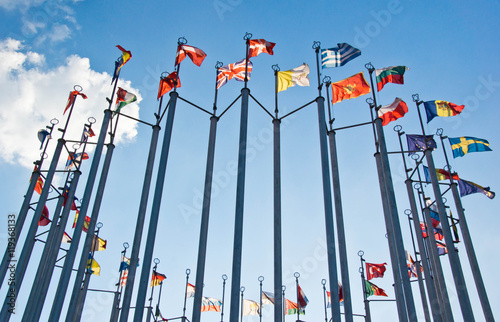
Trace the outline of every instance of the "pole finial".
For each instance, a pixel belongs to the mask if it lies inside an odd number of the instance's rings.
[[[398,134],[402,132],[401,129],[402,131],[402,127],[401,125],[398,125],[394,126],[393,130],[398,133]]]
[[[319,41],[313,41],[313,43],[312,48],[316,50],[320,50],[319,49],[321,46],[321,42]]]
[[[264,281],[264,277],[263,276],[259,276],[258,279],[258,281],[262,283]]]
[[[76,91],[80,92],[83,91],[83,87],[79,85],[74,85],[73,89]]]
[[[296,272],[295,271],[294,276],[295,278],[299,278],[300,277],[300,273]]]
[[[225,274],[223,274],[222,277],[223,281],[226,281],[228,278],[229,277]]]
[[[374,101],[372,98],[367,98],[366,101],[366,103],[368,103],[371,109],[372,108],[375,106]]]
[[[282,285],[282,291],[285,292],[286,290],[286,286],[284,285]]]
[[[186,275],[189,276],[191,272],[191,270],[190,269],[186,269]]]
[[[127,249],[129,248],[129,243],[128,242],[124,242],[123,245],[124,248]]]
[[[410,209],[405,209],[404,213],[408,216],[410,216],[412,213]]]
[[[91,124],[92,124],[96,123],[96,119],[93,117],[89,117],[87,121]]]
[[[274,70],[272,71],[279,72],[280,70],[280,69],[278,65],[279,64],[275,64],[270,67]]]
[[[98,222],[96,225],[97,228],[99,229],[103,227],[103,223],[102,222]]]
[[[436,136],[437,135],[441,137],[443,136],[443,132],[444,132],[443,128],[438,128],[436,132]]]
[[[184,36],[180,37],[178,39],[178,45],[182,45],[187,44],[188,41],[187,40]]]
[[[412,97],[413,101],[417,103],[419,102],[419,94],[417,93],[415,94],[413,94]]]
[[[247,32],[246,32],[243,38],[245,40],[249,40],[251,39],[253,35],[251,33]]]
[[[157,258],[156,258],[152,261],[156,264],[159,264],[160,262],[161,261]]]
[[[240,292],[243,294],[245,290],[245,287],[243,286],[240,287]]]
[[[217,70],[223,66],[223,62],[217,61],[215,65],[215,69],[217,69]]]
[[[60,121],[56,118],[54,118],[50,120],[50,123],[53,125],[57,125],[59,122]]]
[[[367,64],[366,62],[365,67],[369,72],[371,74],[375,69],[371,62],[368,63]]]
[[[325,76],[322,81],[324,83],[328,86],[330,83],[331,85],[331,77],[329,76]]]
[[[363,250],[359,250],[361,251],[357,251],[359,252],[357,253],[359,257],[362,257],[364,255],[364,251]]]
[[[322,285],[325,286],[327,281],[325,280],[327,279],[322,279],[321,282]]]

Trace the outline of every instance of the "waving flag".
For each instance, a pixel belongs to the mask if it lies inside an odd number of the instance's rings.
[[[365,281],[365,290],[367,294],[367,298],[369,296],[375,295],[376,296],[388,296],[383,289],[380,288],[372,283],[368,281]]]
[[[107,245],[107,241],[101,238],[94,235],[91,247],[91,251],[102,251],[106,249]]]
[[[195,286],[189,283],[187,285],[186,298],[194,297],[195,295]]]
[[[63,114],[64,115],[65,113],[73,104],[77,95],[80,95],[83,99],[87,99],[87,97],[85,94],[75,90],[71,92],[70,92],[66,106],[64,111]]]
[[[120,50],[122,51],[122,55],[115,63],[115,68],[111,84],[113,84],[116,79],[118,78],[120,69],[123,68],[121,67],[130,60],[132,56],[131,52],[126,50],[122,47],[119,45],[115,46]]]
[[[339,303],[342,303],[344,301],[343,294],[343,290],[342,286],[339,281],[338,283],[339,295]],[[331,306],[331,294],[328,290],[327,293],[327,308],[330,308]]]
[[[163,280],[166,279],[166,275],[159,273],[155,271],[153,271],[153,273],[151,283],[151,287],[157,286],[160,285]]]
[[[172,72],[166,77],[162,77],[160,81],[159,88],[159,90],[157,98],[158,100],[165,94],[171,90],[175,87],[179,88],[181,85],[180,80],[177,75],[177,72]],[[177,82],[177,85],[174,83]]]
[[[254,315],[260,315],[260,305],[256,302],[251,300],[243,299],[242,306],[242,314],[243,316]]]
[[[366,270],[367,280],[370,280],[374,278],[383,277],[386,270],[385,264],[386,265],[388,264],[386,263],[380,264],[376,264],[365,262]]]
[[[39,176],[37,180],[37,182],[35,186],[35,191],[39,194],[41,194],[43,188],[44,182],[41,176]]]
[[[411,155],[418,151],[424,151],[426,148],[426,141],[429,148],[433,150],[436,149],[437,145],[434,139],[433,140],[433,135],[429,135],[425,136],[425,141],[423,135],[412,135],[406,134],[407,139],[408,151],[409,151],[408,155]]]
[[[263,305],[270,304],[274,304],[275,299],[274,297],[274,293],[270,292],[262,291],[262,303]]]
[[[353,47],[346,43],[338,43],[338,47],[331,48],[329,49],[325,49],[321,50],[322,68],[327,68],[340,67],[344,65],[348,62],[361,55],[361,51],[358,49]]]
[[[89,159],[89,155],[85,152],[81,152],[77,153],[70,153],[67,160],[65,167],[65,170],[69,170],[77,165],[77,164],[80,165],[82,160],[86,160]]]
[[[332,89],[332,105],[343,100],[354,98],[370,93],[370,87],[364,78],[363,71],[348,78],[335,83],[331,83]]]
[[[217,89],[226,84],[228,80],[234,78],[238,81],[245,81],[245,64],[246,60],[244,59],[235,63],[220,67],[217,74]],[[248,62],[248,80],[250,80],[251,73],[253,65],[249,60]]]
[[[40,217],[38,225],[41,226],[47,226],[51,221],[49,218],[49,212],[48,208],[44,205],[44,210],[43,208],[42,213]]]
[[[88,138],[90,137],[94,137],[95,135],[95,134],[92,129],[92,128],[86,125],[84,125],[84,128],[82,133],[81,142],[83,143],[87,142]]]
[[[90,253],[89,252],[89,257],[86,268],[88,270],[93,274],[100,276],[100,271],[101,269],[99,264],[92,258],[92,254]]]
[[[382,118],[382,125],[385,126],[391,122],[403,117],[408,111],[408,108],[405,102],[400,98],[396,98],[393,103],[389,104],[390,105],[383,106],[377,111],[378,117]]]
[[[292,87],[296,85],[301,86],[310,86],[309,78],[308,77],[310,70],[308,64],[304,63],[302,65],[293,69],[287,71],[283,71],[277,72],[278,84],[278,92],[283,91],[290,87]]]
[[[117,113],[125,106],[133,102],[137,101],[137,97],[133,94],[128,92],[120,87],[118,87],[116,105],[116,110],[113,112]]]
[[[297,284],[297,288],[298,304],[299,309],[302,309],[306,307],[309,301],[306,296],[302,289],[301,289],[300,285]]]
[[[296,303],[295,303],[285,298],[285,315],[290,315],[297,314],[297,312],[300,314],[305,314],[305,310],[301,308],[300,310],[298,306]]]
[[[377,86],[377,91],[381,91],[382,88],[388,83],[400,84],[404,84],[404,80],[403,76],[406,70],[409,70],[409,68],[405,66],[391,66],[384,68],[375,70]]]
[[[62,238],[62,241],[60,242],[65,243],[69,243],[67,244],[71,243],[72,239],[65,231]]]
[[[202,312],[206,312],[210,311],[219,312],[221,311],[222,302],[220,300],[213,298],[206,297],[202,297],[201,313]]]
[[[43,129],[40,129],[37,134],[37,136],[39,140],[41,143],[40,149],[42,149],[43,145],[44,142],[46,138],[51,138],[50,134],[47,130]]]
[[[175,66],[176,66],[185,59],[186,55],[192,60],[195,65],[200,66],[207,55],[200,49],[192,46],[186,45],[179,45],[177,51],[177,53],[175,62]]]
[[[83,231],[85,232],[89,231],[88,230],[91,218],[87,216],[85,216],[85,219],[84,224],[82,228]],[[76,226],[77,220],[79,215],[79,211],[77,209],[75,216],[74,222],[72,228],[75,228]]]
[[[269,55],[273,55],[273,49],[276,44],[271,42],[269,42],[263,39],[252,39],[254,40],[249,40],[249,49],[248,58],[257,56],[262,53],[268,53]]]
[[[491,191],[490,192],[490,187],[483,187],[475,183],[461,179],[459,180],[458,181],[458,185],[461,197],[471,194],[476,193],[482,193],[488,197],[488,198],[492,199],[495,197],[495,193]]]
[[[452,150],[454,158],[461,157],[470,152],[474,152],[493,151],[489,147],[489,142],[486,140],[473,137],[457,137],[455,138],[449,138],[449,140]]]
[[[430,101],[424,102],[424,106],[426,111],[427,119],[428,124],[433,118],[437,116],[444,117],[454,116],[460,114],[463,109],[464,109],[464,105],[458,105],[447,101],[439,100]]]

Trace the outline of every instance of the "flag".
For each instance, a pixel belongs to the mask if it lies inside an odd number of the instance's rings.
[[[274,304],[275,299],[274,298],[274,293],[270,292],[262,291],[262,303],[263,305],[270,304]]]
[[[365,290],[367,294],[367,298],[369,296],[375,295],[376,296],[388,296],[383,289],[382,289],[368,281],[365,281]]]
[[[87,97],[85,94],[75,90],[71,92],[70,92],[66,106],[64,111],[63,114],[64,115],[65,113],[73,104],[77,95],[83,96],[82,97],[83,99],[87,99]]]
[[[339,293],[339,303],[342,303],[344,301],[343,294],[343,290],[342,286],[339,281],[338,283]],[[331,306],[331,293],[327,291],[327,308],[330,308]]]
[[[39,194],[41,194],[43,187],[44,182],[41,176],[39,176],[37,180],[37,182],[35,186],[35,191]]]
[[[249,40],[249,48],[248,57],[255,57],[262,53],[268,53],[269,55],[273,55],[273,49],[275,45],[275,43],[269,42],[263,39],[252,39],[254,40]]]
[[[86,216],[85,217],[85,221],[83,226],[82,229],[85,232],[87,232],[89,227],[90,221],[90,217]],[[74,222],[72,228],[74,228],[76,227],[76,223],[79,215],[79,211],[77,209],[75,216]]]
[[[409,252],[405,250],[405,252],[407,263],[409,278],[418,276],[417,273],[416,268],[414,264],[415,263]]]
[[[186,55],[192,60],[195,65],[200,66],[207,55],[200,49],[192,46],[186,45],[179,45],[177,51],[175,63],[175,67],[176,66],[185,59]]]
[[[107,245],[107,241],[101,238],[94,235],[91,248],[91,251],[102,251],[106,249]]]
[[[120,266],[119,271],[128,270],[129,268],[130,262],[130,258],[125,257],[122,253],[121,258],[121,262]]]
[[[43,208],[42,213],[40,217],[38,225],[41,226],[47,226],[51,221],[49,218],[49,212],[48,208],[44,205],[44,210]]]
[[[210,311],[219,312],[221,311],[222,302],[220,300],[213,298],[206,297],[202,297],[201,313],[202,312],[206,312]]]
[[[126,286],[127,279],[128,277],[128,269],[126,270],[124,270],[121,275],[120,280],[120,287],[122,287]]]
[[[427,227],[425,223],[424,222],[420,222],[420,224],[422,232],[422,236],[423,238],[427,238],[428,236]]]
[[[159,273],[155,271],[153,271],[153,273],[151,283],[151,287],[157,286],[161,284],[164,279],[166,279],[166,275]]]
[[[95,135],[95,134],[91,128],[90,126],[84,125],[84,128],[82,133],[81,142],[83,143],[87,142],[88,138],[90,137],[94,137]]]
[[[375,264],[366,262],[365,265],[366,265],[367,279],[368,280],[370,280],[374,278],[383,277],[386,270],[385,264],[386,266],[387,264],[388,263],[379,264]]]
[[[166,77],[162,77],[160,81],[159,90],[157,98],[158,100],[165,94],[171,90],[175,87],[179,88],[181,85],[180,80],[177,75],[177,72],[172,72]],[[177,85],[174,84],[177,82]]]
[[[400,84],[404,84],[404,80],[403,76],[406,70],[409,70],[409,68],[405,66],[392,66],[384,68],[378,69],[375,70],[377,86],[377,91],[381,91],[385,84],[389,83]]]
[[[305,310],[301,308],[300,310],[297,305],[297,304],[285,298],[285,315],[290,315],[297,314],[298,311],[299,313],[300,314],[305,314]]]
[[[325,49],[321,50],[322,68],[328,68],[339,67],[344,65],[348,62],[361,55],[361,51],[358,49],[353,47],[346,43],[337,43],[338,47],[331,48],[329,49]]]
[[[65,207],[70,188],[68,184],[65,185],[62,195],[64,198],[63,203],[63,207]],[[71,210],[78,210],[77,205],[76,206],[75,200],[79,200],[77,199],[79,198],[73,197],[73,201],[71,206]]]
[[[62,243],[71,243],[72,239],[65,231],[62,238]]]
[[[446,101],[439,100],[430,101],[424,102],[424,105],[427,117],[427,123],[429,123],[433,118],[437,116],[444,117],[454,116],[460,114],[464,107],[464,105],[459,105]]]
[[[495,193],[491,191],[490,192],[490,187],[483,187],[475,183],[461,179],[459,180],[458,181],[458,185],[461,197],[471,194],[476,193],[482,193],[488,197],[488,198],[492,199],[495,197]]]
[[[125,50],[124,48],[119,45],[115,46],[120,50],[122,51],[122,55],[115,63],[115,68],[111,84],[113,84],[116,79],[118,78],[119,72],[122,66],[131,59],[132,55],[130,51]]]
[[[101,269],[99,264],[93,259],[91,254],[89,252],[89,258],[87,264],[86,269],[90,270],[91,273],[96,275],[99,276],[100,276],[100,271]]]
[[[377,111],[378,117],[382,118],[382,125],[385,126],[391,122],[403,117],[408,111],[407,104],[401,99],[396,97],[393,103],[382,107]]]
[[[242,314],[243,316],[254,315],[260,315],[260,305],[256,302],[251,300],[243,299],[242,306]]]
[[[349,99],[354,98],[370,93],[370,87],[363,75],[363,71],[348,78],[335,83],[331,83],[332,89],[332,105],[345,99]]]
[[[245,58],[235,63],[220,67],[217,74],[217,89],[226,84],[228,80],[234,78],[238,81],[245,81]],[[248,62],[248,73],[247,77],[249,81],[250,79],[251,73],[253,65],[249,60]]]
[[[454,138],[448,138],[451,146],[454,158],[461,157],[470,152],[474,152],[493,151],[489,147],[489,142],[486,140],[473,137],[458,137]]]
[[[407,137],[407,141],[409,153],[408,155],[411,155],[418,151],[423,151],[427,148],[426,147],[425,141],[426,141],[429,148],[433,150],[437,148],[437,145],[434,139],[433,140],[433,135],[429,135],[425,136],[425,140],[424,142],[424,136],[422,135],[411,135],[407,134],[406,137]]]
[[[436,240],[436,242],[438,253],[439,256],[447,254],[447,250],[446,245],[444,242]]]
[[[309,301],[300,286],[297,283],[297,287],[298,305],[299,309],[302,309],[306,307]]]
[[[186,298],[194,297],[195,295],[195,286],[189,283],[187,285]]]
[[[277,92],[283,91],[290,87],[292,87],[296,85],[301,86],[310,86],[309,80],[308,76],[310,71],[308,64],[304,63],[302,65],[293,69],[287,71],[283,71],[277,72],[278,84]]]
[[[435,168],[438,181],[447,180],[445,179],[450,179],[451,176],[449,172],[443,169]],[[431,182],[430,173],[428,169],[428,167],[424,166],[424,175],[426,179],[427,182]],[[453,179],[458,181],[459,180],[459,176],[457,174],[453,174]]]
[[[76,166],[76,164],[80,165],[82,160],[86,160],[89,159],[89,155],[85,152],[81,152],[77,153],[69,153],[69,155],[67,161],[65,165],[65,170],[69,170],[74,167]]]
[[[133,94],[128,92],[120,87],[118,87],[116,105],[116,110],[113,112],[117,113],[125,106],[133,102],[137,101],[137,97]]]
[[[442,227],[434,227],[433,229],[436,241],[437,240],[443,240],[444,238],[443,232],[441,228]]]
[[[37,134],[37,136],[39,140],[41,143],[40,149],[42,149],[43,145],[44,142],[47,137],[50,139],[51,137],[50,133],[46,130],[44,129],[40,129]]]

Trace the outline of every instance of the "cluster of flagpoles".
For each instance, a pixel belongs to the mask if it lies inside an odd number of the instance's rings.
[[[251,58],[263,53],[272,55],[275,44],[262,39],[253,39],[248,32],[245,37],[245,59],[229,65],[216,64],[215,97],[211,112],[179,96],[181,62],[187,56],[199,67],[207,55],[200,49],[189,45],[184,37],[179,38],[174,72],[160,77],[159,102],[155,125],[134,119],[153,128],[130,259],[125,261],[128,244],[124,245],[119,281],[113,302],[112,321],[129,321],[130,309],[134,308],[134,321],[143,321],[149,278],[152,273],[151,286],[161,285],[155,317],[163,319],[159,309],[163,277],[156,271],[159,260],[153,258],[155,242],[177,100],[182,101],[211,116],[195,285],[204,285],[204,280],[217,124],[226,111],[241,98],[241,106],[231,283],[229,320],[233,322],[242,319],[244,306],[241,272],[247,143],[248,111],[251,97],[273,121],[274,247],[274,283],[273,287],[274,321],[283,321],[288,301],[284,296],[282,270],[280,124],[283,119],[315,102],[317,107],[328,265],[329,293],[326,289],[326,280],[322,283],[325,296],[325,320],[328,321],[326,298],[328,293],[331,320],[340,321],[343,313],[345,321],[354,321],[349,275],[336,142],[336,131],[371,124],[373,129],[376,161],[393,276],[396,307],[400,321],[417,321],[417,313],[410,280],[415,269],[426,320],[449,321],[454,320],[434,233],[423,236],[419,213],[424,215],[424,228],[433,222],[432,211],[437,214],[450,264],[463,319],[472,322],[474,317],[459,257],[455,249],[450,227],[459,224],[486,321],[493,321],[493,317],[466,221],[460,197],[468,193],[481,192],[492,198],[494,194],[487,189],[462,179],[454,179],[445,149],[443,131],[439,131],[448,170],[438,171],[434,164],[431,141],[425,133],[420,108],[424,104],[429,122],[434,116],[452,116],[460,113],[464,107],[445,101],[422,102],[417,94],[413,96],[422,129],[422,136],[408,136],[408,151],[403,151],[401,126],[395,128],[400,141],[401,151],[407,175],[406,186],[411,209],[405,212],[413,223],[418,247],[414,247],[415,262],[405,250],[392,177],[383,126],[405,115],[408,110],[406,103],[397,98],[392,105],[382,107],[377,104],[373,75],[375,71],[378,91],[387,83],[403,84],[404,65],[376,70],[370,63],[365,65],[370,77],[369,86],[362,72],[334,84],[328,75],[321,80],[320,55],[323,68],[339,67],[359,56],[362,52],[344,43],[330,49],[321,49],[320,42],[314,42],[317,72],[318,96],[308,103],[283,116],[279,116],[278,93],[292,86],[309,86],[309,66],[305,64],[283,73],[277,65],[273,65],[275,80],[275,114],[268,111],[250,92],[248,85],[252,68]],[[112,84],[114,84],[98,137],[72,240],[66,254],[49,319],[54,322],[60,319],[82,231],[87,231],[70,298],[66,321],[81,321],[91,275],[95,270],[95,242],[99,243],[99,231],[102,225],[97,222],[114,149],[114,142],[119,116],[130,117],[120,111],[122,107],[137,100],[134,95],[116,86],[121,68],[133,55],[118,45],[123,55],[116,61]],[[43,186],[39,185],[45,153],[57,121],[41,132],[43,153],[41,159],[36,162],[31,181],[17,220],[14,244],[21,232],[35,191],[40,187],[40,196],[16,267],[14,299],[18,294],[32,253],[37,231],[51,187],[61,153],[67,142],[74,142],[78,144],[70,155],[70,163],[76,170],[67,170],[64,194],[60,194],[33,285],[23,315],[23,321],[39,320],[58,254],[80,176],[80,167],[93,121],[84,126],[84,134],[80,141],[65,140],[65,134],[77,96],[87,98],[80,87],[71,92],[66,109],[69,114],[46,174]],[[373,97],[367,100],[372,121],[337,129],[333,127],[332,104],[371,93]],[[166,113],[166,120],[148,228],[143,255],[139,257],[161,123]],[[217,116],[217,90],[232,78],[244,82],[240,95]],[[438,174],[444,172],[454,199],[459,219],[449,224]],[[199,322],[206,298],[201,287],[195,288],[189,282],[189,269],[186,273],[186,300],[189,287],[193,289],[189,297],[194,297],[192,322]],[[382,295],[382,291],[369,281],[367,262],[367,281],[361,265],[362,284],[365,304],[365,320],[371,320],[367,295]],[[486,150],[484,140],[473,138],[460,138],[453,151],[461,149],[462,153]],[[435,201],[425,195],[420,170],[425,158]],[[106,151],[91,215],[87,216],[104,145]],[[296,273],[297,293],[297,319],[308,301],[298,283],[300,274]],[[8,321],[12,314],[9,310],[10,295],[5,298],[0,314],[1,321]],[[142,262],[135,307],[131,307],[139,258]],[[9,261],[9,248],[7,248],[0,267],[1,280],[5,278]],[[414,153],[415,170],[407,168],[404,152]],[[227,276],[223,274],[223,293],[221,315],[223,321],[224,292]],[[263,306],[262,276],[259,280],[261,292],[259,310]],[[151,317],[153,292],[152,288],[147,317]],[[327,107],[321,90],[327,85]],[[163,97],[168,92],[170,97],[163,109]],[[186,301],[181,319],[186,320]],[[116,110],[111,110],[117,93]],[[75,152],[81,144],[83,148],[79,155]],[[414,190],[418,192],[419,210]],[[342,301],[344,312],[339,308]]]

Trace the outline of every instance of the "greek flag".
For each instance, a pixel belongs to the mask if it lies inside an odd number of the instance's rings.
[[[322,68],[328,68],[339,67],[344,65],[348,62],[357,57],[361,55],[361,51],[358,49],[353,47],[346,43],[338,43],[338,47],[331,48],[329,49],[325,49],[321,50],[322,64]]]

